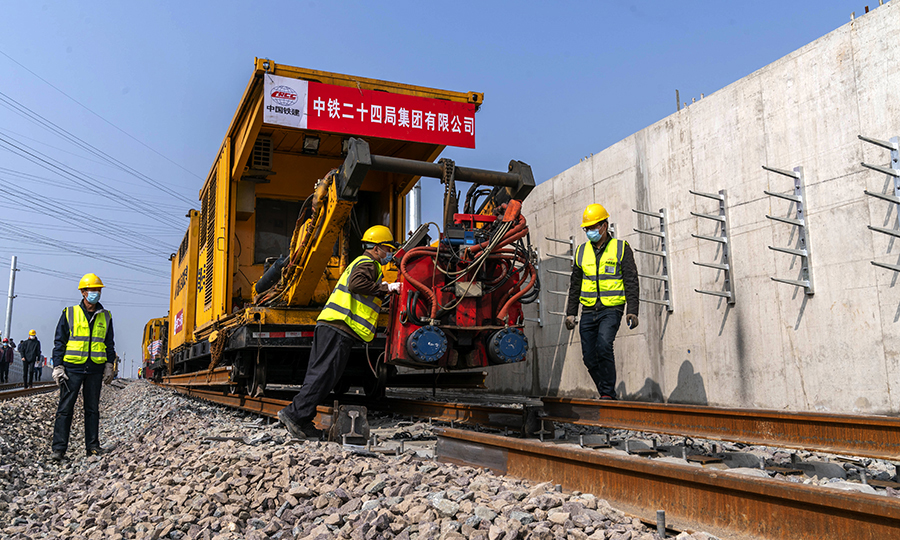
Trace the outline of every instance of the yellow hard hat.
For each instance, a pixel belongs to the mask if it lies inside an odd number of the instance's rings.
[[[80,290],[84,289],[103,288],[104,287],[103,283],[97,275],[93,273],[86,273],[81,279],[79,283],[78,289]]]
[[[362,240],[364,243],[383,244],[394,249],[396,247],[392,233],[388,227],[381,225],[375,225],[366,230],[363,236]]]
[[[583,216],[581,226],[582,228],[589,227],[608,219],[609,218],[609,214],[603,206],[599,204],[591,204],[586,207]]]
[[[29,336],[36,336],[36,331],[33,329],[29,331]]]

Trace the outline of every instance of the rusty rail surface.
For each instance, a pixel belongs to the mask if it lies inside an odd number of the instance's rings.
[[[524,433],[533,433],[539,427],[535,408],[494,407],[464,404],[391,398],[374,401],[361,399],[350,395],[338,401],[343,404],[355,404],[364,405],[369,409],[406,416],[413,416],[441,421],[503,429]],[[231,394],[221,391],[198,388],[192,385],[179,384],[165,384],[185,395],[190,395],[231,407],[275,418],[278,410],[288,405],[289,401],[270,398]],[[320,418],[324,412],[330,418],[332,408],[319,406]]]
[[[54,391],[58,388],[55,382],[48,382],[46,383],[36,383],[35,386],[27,388],[22,388],[10,390],[0,391],[0,400],[12,399],[22,397]]]
[[[566,489],[590,493],[607,500],[615,507],[653,523],[657,510],[665,510],[667,521],[679,529],[703,530],[724,538],[747,538],[796,540],[837,538],[880,539],[900,537],[900,500],[883,496],[848,492],[835,489],[746,476],[738,473],[677,464],[656,462],[645,458],[584,449],[577,446],[548,443],[452,429],[438,428],[436,454],[440,461],[475,467],[487,467],[498,473],[540,482],[549,481],[560,484]]]
[[[211,402],[277,419],[277,412],[281,409],[290,404],[290,401],[261,397],[253,397],[212,390],[195,388],[190,386],[162,385],[173,389],[184,395],[200,398]],[[314,423],[321,429],[330,428],[333,409],[331,407],[319,406]]]
[[[754,409],[732,409],[701,406],[543,397],[545,420],[694,437],[762,445],[811,450],[891,460],[900,460],[900,419],[891,417],[794,412]]]
[[[171,385],[186,386],[196,386],[200,387],[209,386],[225,386],[233,384],[230,379],[231,366],[214,368],[212,371],[207,371],[163,377],[163,383]]]

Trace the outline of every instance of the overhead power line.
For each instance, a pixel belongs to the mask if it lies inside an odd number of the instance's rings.
[[[0,49],[0,53],[14,63],[40,80],[69,99],[114,128],[153,152],[191,175],[203,180],[203,177],[189,170],[161,153],[117,126],[91,109],[63,91],[4,52]]]
[[[0,91],[0,103],[29,120],[50,131],[58,136],[83,149],[122,171],[161,191],[166,193],[188,204],[193,204],[192,200],[178,193],[161,183],[147,176],[90,144],[22,104],[6,94]]]
[[[21,238],[29,239],[33,242],[54,247],[60,250],[80,255],[151,275],[163,278],[168,277],[164,272],[145,266],[125,260],[109,256],[86,249],[73,246],[72,244],[60,241],[38,234],[0,220],[0,231],[4,230],[18,235]]]
[[[76,282],[82,279],[80,275],[67,273],[26,264],[19,264],[20,270],[24,272],[31,272],[48,276],[70,282]],[[117,284],[118,280],[107,280],[104,287],[109,289],[137,294],[145,296],[168,299],[168,294],[138,289]]]
[[[37,175],[14,169],[0,167],[0,172],[5,173],[14,177],[29,181],[30,184],[41,184],[78,193],[85,193],[83,188],[63,179],[55,179]],[[157,199],[141,198],[144,203],[153,205],[159,207],[166,207],[166,204]],[[126,211],[133,212],[133,209],[120,206],[113,209],[117,211]],[[133,183],[129,183],[116,180],[117,185],[136,185]],[[93,178],[104,178],[108,180],[113,180],[112,178],[98,175],[92,175]],[[0,133],[4,133],[5,130],[0,129]]]
[[[61,302],[69,303],[73,301],[73,298],[67,298],[33,294],[23,293],[19,293],[15,296],[19,297],[38,300]],[[138,303],[122,302],[116,301],[114,305],[122,307],[142,307],[165,308],[165,306],[159,303]]]
[[[48,200],[36,193],[19,186],[14,189],[10,189],[0,182],[0,192],[17,201],[23,206],[41,214],[70,224],[81,230],[84,224],[83,220],[76,214],[74,209],[68,208]],[[169,252],[169,244],[147,235],[130,230],[122,226],[108,223],[104,220],[92,217],[90,231],[108,239],[120,242],[130,246],[136,242],[140,245],[155,246],[156,253],[165,257]]]
[[[82,173],[18,141],[12,142],[0,135],[0,144],[6,147],[9,151],[61,176],[68,178],[88,189],[95,191],[102,188],[103,194],[140,213],[151,218],[167,227],[178,228],[170,219],[166,219],[131,196],[95,179],[91,179]]]

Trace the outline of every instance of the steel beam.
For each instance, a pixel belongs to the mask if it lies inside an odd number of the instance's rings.
[[[584,449],[574,445],[547,443],[451,429],[435,429],[438,440],[435,454],[439,461],[475,467],[487,467],[498,473],[539,482],[551,482],[562,485],[564,489],[590,493],[607,500],[616,508],[653,522],[657,510],[665,510],[668,523],[679,529],[701,530],[726,538],[752,538],[772,540],[796,540],[832,538],[879,539],[900,537],[900,500],[887,497],[752,477],[722,470],[659,462],[645,458]]]
[[[764,445],[811,450],[891,460],[900,460],[900,419],[892,417],[794,412],[754,409],[733,409],[699,406],[543,397],[543,401],[548,420],[584,425],[590,425]]]
[[[211,371],[203,371],[185,374],[162,377],[165,384],[176,386],[225,386],[235,384],[230,380],[231,366],[217,367]]]

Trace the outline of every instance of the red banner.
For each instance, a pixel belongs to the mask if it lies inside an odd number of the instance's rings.
[[[307,129],[469,148],[475,148],[475,104],[420,97],[309,82],[306,109]]]

